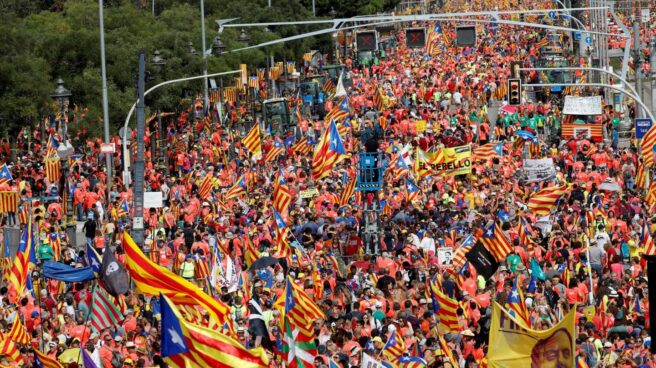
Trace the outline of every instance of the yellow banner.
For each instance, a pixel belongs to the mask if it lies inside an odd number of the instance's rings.
[[[427,121],[425,120],[418,120],[416,123],[416,129],[418,134],[425,132],[427,129]]]
[[[427,176],[453,176],[471,173],[472,168],[471,163],[472,150],[470,145],[465,145],[456,147],[444,148],[435,153],[427,153],[422,151],[422,154],[418,152],[416,162],[416,172],[420,178]]]
[[[556,325],[550,329],[542,331],[533,330],[527,327],[520,321],[511,316],[505,309],[494,303],[493,308],[489,339],[488,358],[489,367],[504,368],[551,367],[574,368],[576,355],[575,346],[575,307]]]

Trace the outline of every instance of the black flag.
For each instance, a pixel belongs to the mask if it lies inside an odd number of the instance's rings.
[[[104,252],[102,265],[99,271],[99,279],[102,283],[102,285],[108,293],[115,297],[127,293],[129,289],[129,284],[127,271],[125,269],[116,259],[111,247],[107,247]]]
[[[477,273],[483,276],[487,280],[495,274],[499,265],[494,256],[484,247],[482,243],[477,242],[468,252],[465,256],[471,265],[476,269]]]
[[[273,342],[270,340],[269,333],[266,323],[264,322],[264,318],[263,313],[261,307],[257,301],[253,298],[249,300],[248,306],[250,314],[249,317],[249,333],[253,336],[257,337],[258,336],[262,336],[261,345],[266,349],[271,349],[273,346]]]

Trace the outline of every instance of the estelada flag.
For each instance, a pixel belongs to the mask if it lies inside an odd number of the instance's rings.
[[[268,359],[264,350],[260,347],[251,349],[247,349],[239,342],[219,332],[184,320],[170,298],[160,294],[162,337],[161,351],[162,355],[169,366],[190,368],[201,367],[216,367],[264,368],[268,366]]]

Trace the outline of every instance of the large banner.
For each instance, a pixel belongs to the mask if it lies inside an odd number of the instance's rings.
[[[543,159],[525,159],[523,163],[524,172],[526,173],[527,183],[548,181],[552,180],[556,178],[556,172],[552,158],[545,158]]]
[[[418,152],[416,160],[417,170],[419,178],[429,175],[432,176],[453,176],[472,173],[471,161],[472,151],[470,145],[465,145],[456,147],[444,148],[434,153]]]
[[[575,344],[575,307],[556,325],[550,329],[542,331],[533,330],[525,326],[523,322],[512,317],[505,309],[494,302],[489,337],[488,362],[490,367],[503,368],[536,368],[549,367],[574,368],[576,355]]]

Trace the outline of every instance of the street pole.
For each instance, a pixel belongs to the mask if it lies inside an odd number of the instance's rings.
[[[144,190],[144,172],[145,166],[144,159],[145,141],[144,143],[145,127],[145,106],[144,102],[145,96],[145,54],[142,50],[139,55],[138,93],[136,108],[137,131],[136,135],[137,143],[137,153],[134,165],[134,191],[132,236],[136,244],[143,246],[144,238],[143,210]]]
[[[652,36],[649,43],[650,45],[650,74],[651,96],[651,105],[652,113],[656,115],[656,36]]]
[[[201,22],[202,44],[203,71],[205,77],[203,80],[204,86],[203,84],[204,98],[203,103],[204,113],[208,111],[209,100],[208,93],[207,65],[207,59],[206,61],[207,56],[206,47],[205,21],[204,10],[204,0],[200,0]]]
[[[642,99],[642,78],[640,70],[640,23],[637,17],[634,19],[633,28],[634,33],[633,48],[634,54],[633,61],[634,59],[635,80],[636,92]],[[643,117],[643,113],[640,107],[636,106],[636,117]]]
[[[110,143],[110,133],[109,122],[108,101],[107,80],[106,71],[106,61],[105,48],[104,31],[103,0],[99,0],[99,21],[100,35],[101,67],[102,89],[102,105],[103,113],[104,139],[105,143]],[[107,203],[109,205],[112,182],[112,153],[105,153],[106,165],[106,194]]]

